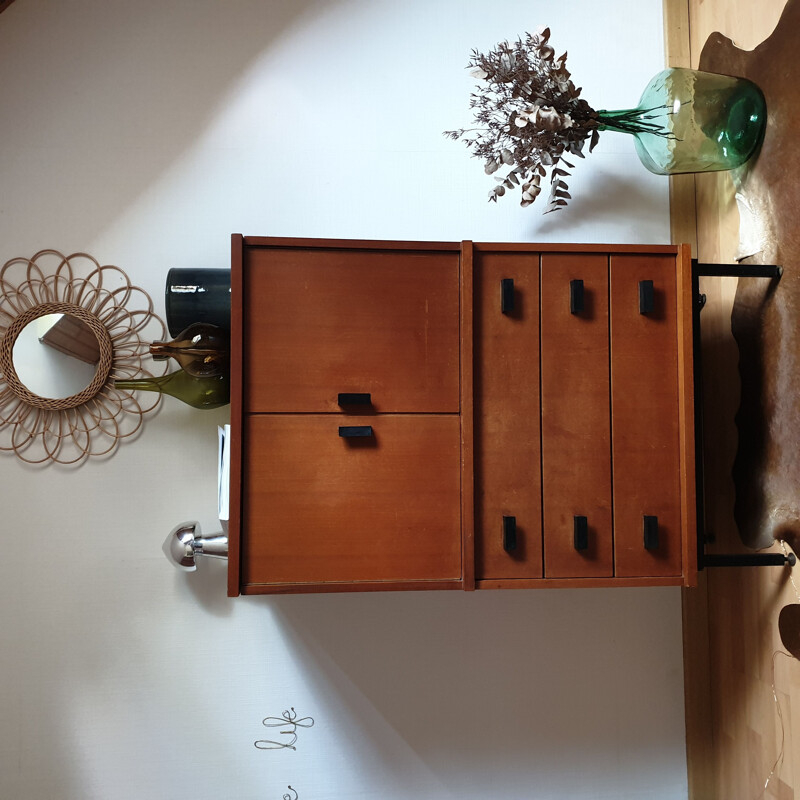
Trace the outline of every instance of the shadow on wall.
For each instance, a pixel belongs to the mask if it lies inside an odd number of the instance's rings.
[[[364,769],[405,786],[406,792],[430,790],[431,783],[407,784],[432,777],[455,796],[473,796],[501,785],[506,793],[529,790],[534,775],[542,796],[566,796],[586,783],[622,796],[659,776],[641,774],[628,763],[641,753],[663,752],[664,780],[679,786],[682,758],[683,708],[670,708],[668,699],[681,692],[679,623],[672,638],[650,624],[665,599],[661,592],[623,589],[492,593],[429,592],[384,594],[369,597],[359,594],[261,598],[254,601],[270,604],[298,663],[304,666],[306,682],[327,707],[301,710],[314,716],[319,726],[347,732],[347,750]]]
[[[78,0],[74,2],[15,4],[0,18],[0,61],[7,66],[0,91],[3,119],[0,125],[4,153],[15,155],[2,161],[2,184],[14,187],[14,203],[4,210],[8,230],[26,229],[33,218],[52,242],[90,242],[111,224],[187,150],[208,125],[230,87],[262,52],[279,39],[297,18],[311,14],[323,0],[239,0],[234,4],[213,0],[145,0],[136,3],[108,4]],[[119,164],[120,152],[129,163]],[[62,187],[72,187],[67,197]]]
[[[236,600],[228,597],[226,592],[228,561],[209,558],[202,558],[195,572],[188,573],[170,565],[175,574],[174,579],[181,592],[191,597],[191,601],[206,613],[217,617],[226,618],[232,615]],[[209,528],[209,535],[219,529],[213,531]]]
[[[597,226],[626,218],[655,220],[660,219],[664,209],[663,197],[644,190],[651,184],[642,182],[639,170],[646,171],[637,159],[632,159],[634,172],[631,180],[614,173],[604,174],[594,186],[602,187],[602,191],[590,191],[588,187],[576,189],[566,209],[546,215],[537,228],[537,232],[548,236],[568,232],[575,224],[576,220],[589,220]],[[598,155],[588,156],[598,158]],[[663,176],[665,182],[669,179]]]

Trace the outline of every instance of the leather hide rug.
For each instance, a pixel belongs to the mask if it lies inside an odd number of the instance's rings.
[[[768,120],[761,149],[747,164],[732,173],[740,207],[749,208],[751,218],[742,222],[753,231],[756,251],[745,263],[783,265],[784,271],[780,282],[753,278],[739,279],[732,315],[732,328],[740,354],[741,402],[736,421],[739,439],[733,470],[736,497],[734,513],[742,541],[751,548],[765,548],[781,538],[800,553],[800,55],[800,0],[789,0],[774,33],[753,51],[742,51],[720,33],[711,34],[703,49],[699,65],[702,70],[748,78],[760,87],[766,98]]]

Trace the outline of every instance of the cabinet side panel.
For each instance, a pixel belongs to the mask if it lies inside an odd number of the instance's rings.
[[[565,253],[548,254],[541,258],[541,370],[544,569],[546,578],[592,577],[611,576],[613,572],[608,306],[608,257],[604,255]]]
[[[231,325],[230,400],[231,415],[230,428],[230,462],[229,517],[227,531],[229,548],[228,561],[228,596],[237,596],[240,591],[241,565],[240,561],[241,517],[242,416],[243,412],[243,342],[242,338],[243,322],[243,238],[241,234],[233,234],[231,241]]]
[[[535,253],[483,253],[476,254],[474,267],[475,355],[476,576],[480,579],[536,578],[542,575],[539,362],[539,255]],[[513,280],[513,309],[501,310],[501,285],[503,280]],[[504,548],[503,516],[514,518],[514,541],[509,549]]]
[[[663,256],[613,255],[610,266],[612,419],[614,498],[615,569],[619,577],[681,575],[681,513],[677,338],[677,289],[674,257]],[[640,313],[640,284],[652,280],[653,294],[652,312]],[[655,534],[646,548],[644,538],[644,516],[658,518],[653,527]]]
[[[678,258],[678,353],[681,453],[681,487],[682,505],[683,575],[686,586],[696,586],[698,581],[697,567],[698,563],[696,460],[694,386],[694,314],[691,249],[690,245],[685,244],[680,247]]]
[[[461,517],[462,539],[462,571],[463,589],[470,591],[475,589],[475,519],[474,496],[474,406],[473,371],[474,323],[473,302],[473,250],[471,241],[463,241],[461,249],[460,262],[460,397],[461,445]]]

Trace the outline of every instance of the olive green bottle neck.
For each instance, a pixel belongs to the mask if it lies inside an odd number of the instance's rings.
[[[141,390],[162,391],[162,387],[159,382],[154,379],[145,379],[117,380],[114,381],[114,387],[119,389],[128,390]]]

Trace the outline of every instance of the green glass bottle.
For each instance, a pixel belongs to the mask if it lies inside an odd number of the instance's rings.
[[[149,351],[155,360],[165,360],[171,357],[175,359],[185,372],[196,377],[210,377],[225,373],[229,370],[230,348],[230,337],[228,331],[208,323],[194,323],[186,328],[170,342],[157,341],[150,344]]]
[[[226,405],[230,402],[230,385],[229,376],[225,374],[209,377],[198,377],[190,375],[182,370],[159,377],[113,381],[115,388],[123,390],[140,390],[157,392],[170,395],[197,409],[211,409]]]
[[[669,174],[726,170],[741,166],[755,153],[762,140],[767,118],[765,98],[756,85],[745,79],[681,68],[663,70],[653,78],[644,91],[637,108],[618,111],[598,111],[599,128],[634,134],[637,154],[646,168],[655,174]]]

